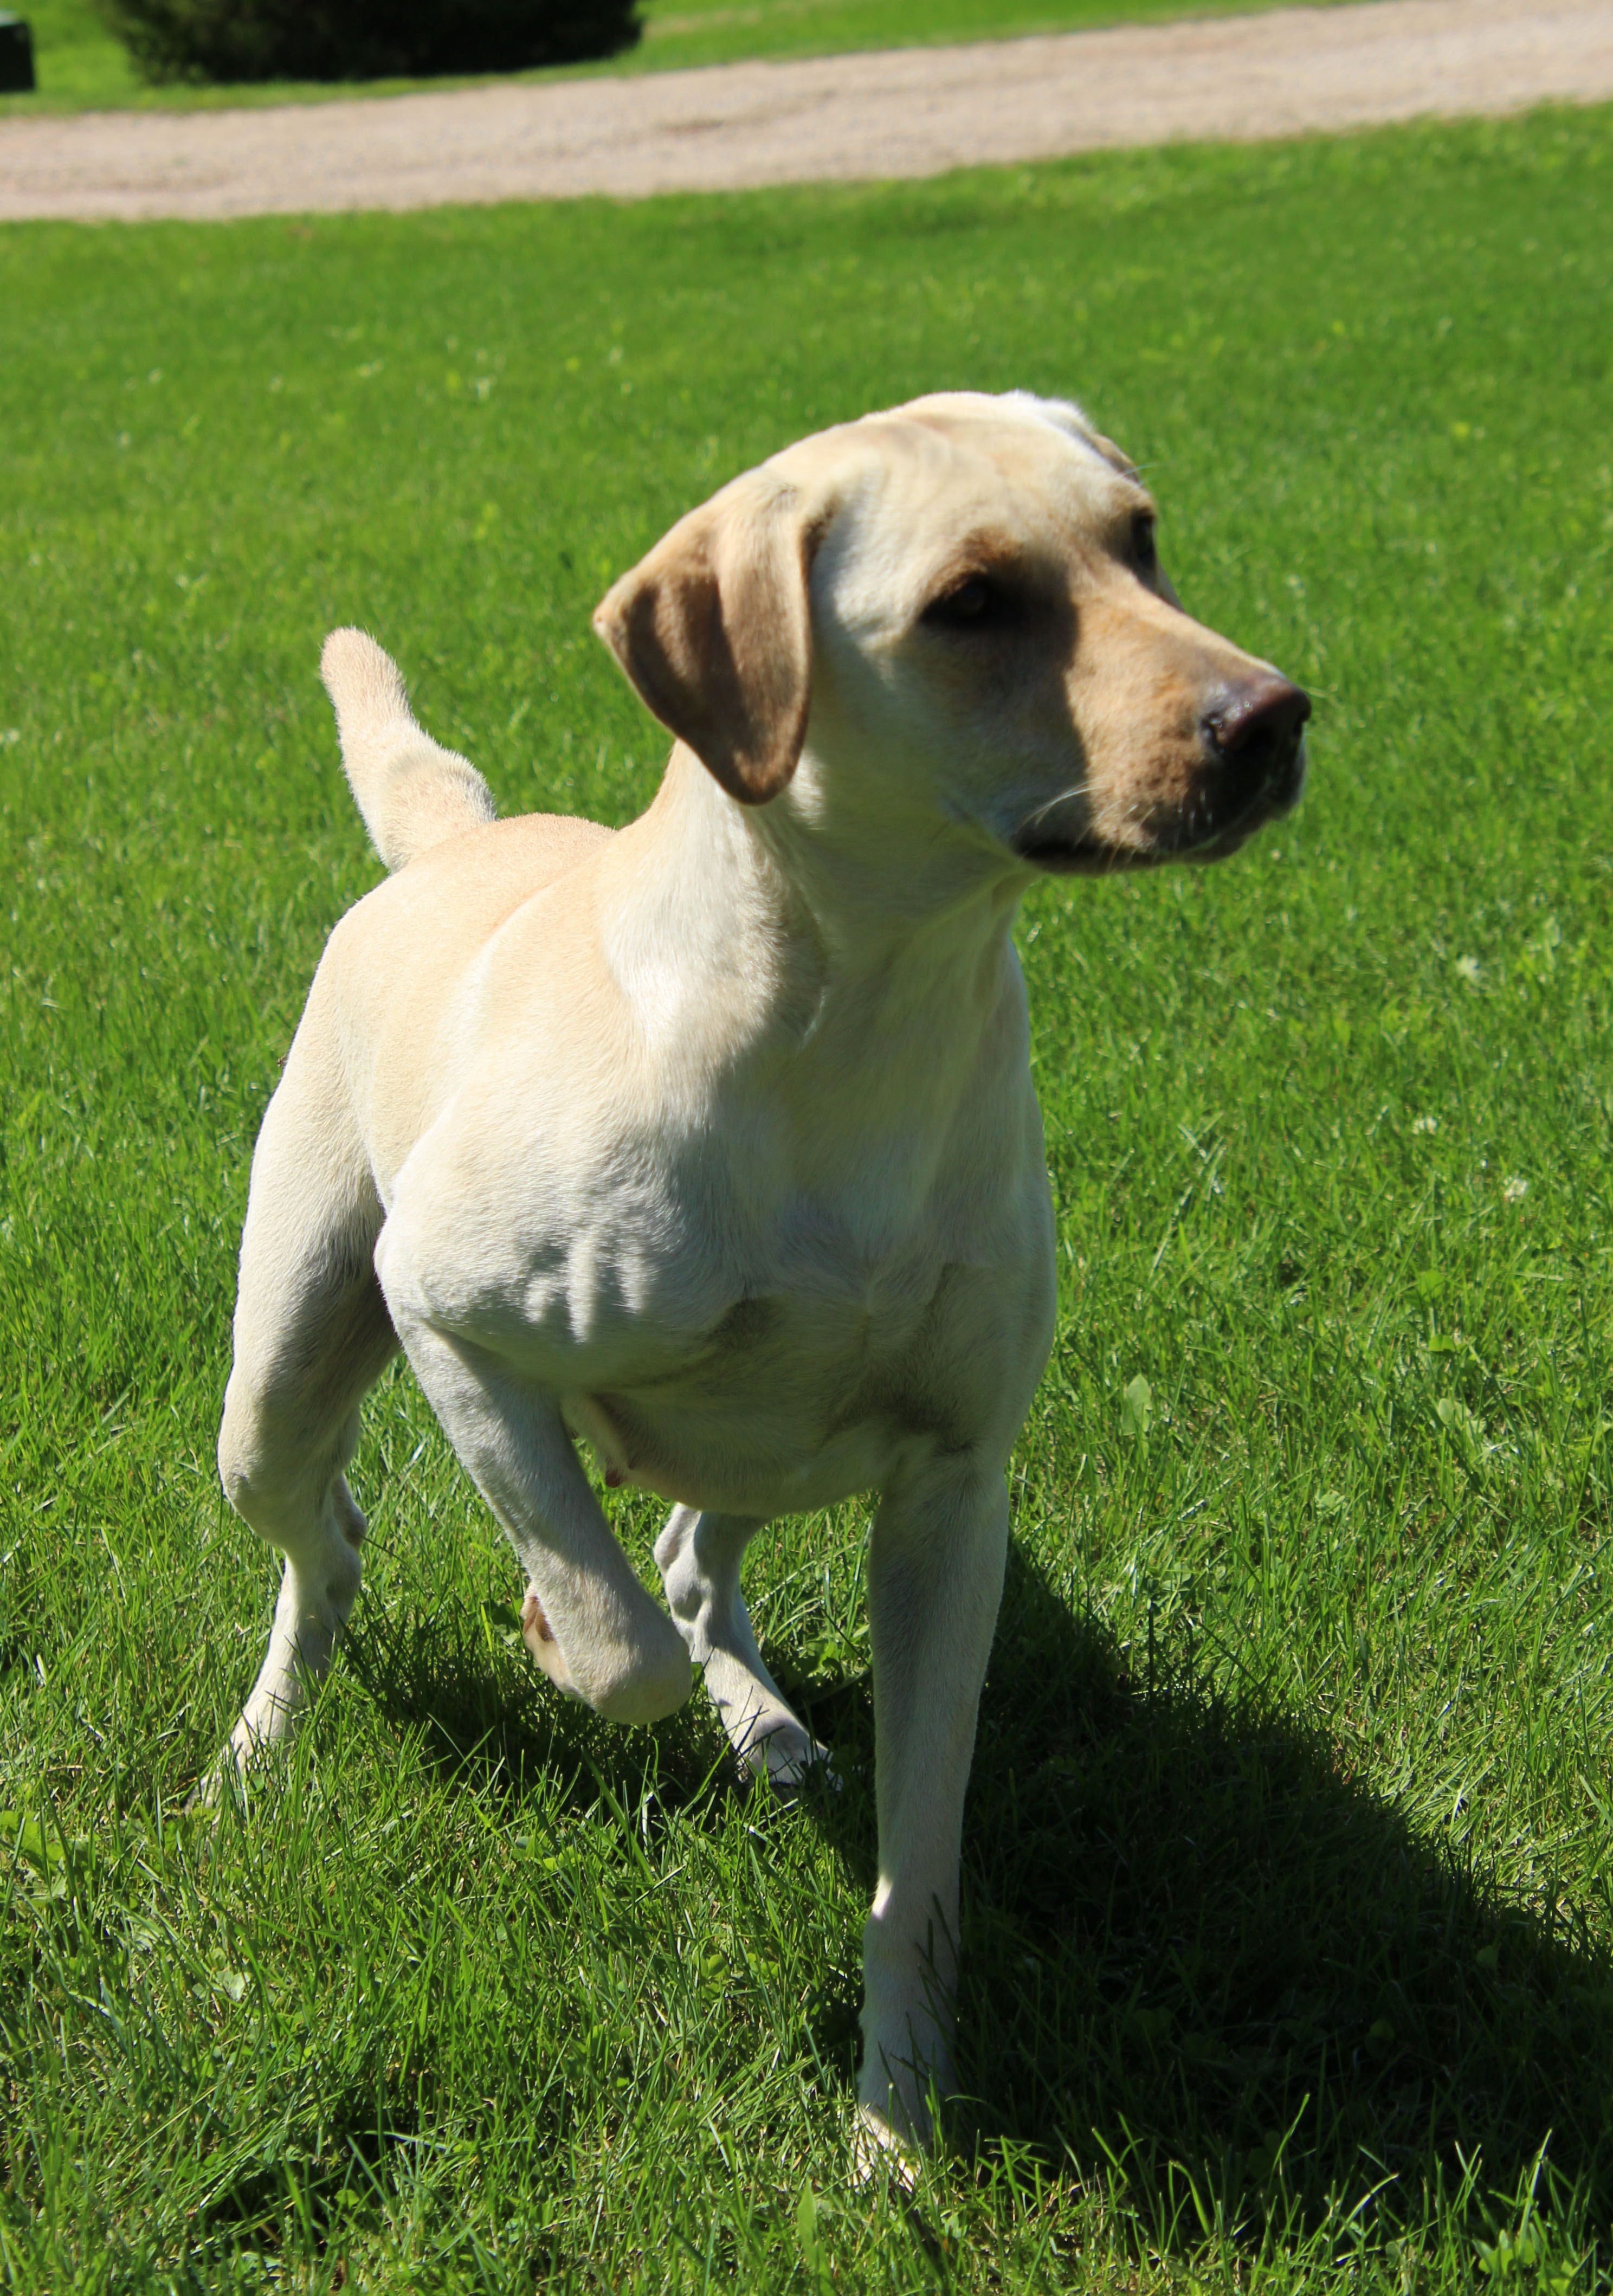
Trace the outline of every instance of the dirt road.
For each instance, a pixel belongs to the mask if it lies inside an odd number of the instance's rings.
[[[1373,4],[831,58],[237,111],[108,113],[0,122],[0,218],[195,218],[651,193],[934,174],[956,167],[1052,158],[1085,150],[1183,139],[1261,139],[1438,114],[1503,113],[1547,99],[1583,102],[1613,97],[1613,0],[1373,0]]]

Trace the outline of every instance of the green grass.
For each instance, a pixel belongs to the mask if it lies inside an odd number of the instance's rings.
[[[14,227],[0,237],[3,631],[0,656],[0,2262],[20,2289],[689,2287],[1584,2292],[1608,2284],[1613,2194],[1613,1594],[1609,1573],[1613,915],[1609,240],[1613,116],[1603,111],[1270,148],[1137,154],[921,186],[205,227]],[[704,1705],[638,1734],[562,1710],[507,1638],[516,1568],[401,1372],[374,1395],[353,1479],[373,1524],[356,1628],[286,1779],[211,1829],[181,1814],[261,1658],[275,1564],[223,1506],[211,1464],[250,1146],[325,932],[375,877],[315,675],[323,630],[356,619],[397,651],[427,725],[483,767],[504,803],[631,816],[654,788],[663,744],[586,627],[605,584],[692,500],[801,430],[929,387],[1073,389],[1151,474],[1167,560],[1194,610],[1314,689],[1314,784],[1300,815],[1221,870],[1037,890],[1021,930],[1061,1238],[1059,1340],[1013,1466],[1015,1546],[966,1824],[959,2149],[909,2214],[845,2181],[860,1931],[874,1856],[858,1504],[770,1537],[750,1579],[764,1645],[838,1749],[844,1794],[796,1808],[736,1800]],[[614,1520],[645,1564],[653,1511],[613,1496]]]
[[[643,37],[631,51],[607,63],[508,77],[536,80],[603,71],[630,72],[1060,31],[1106,24],[1249,12],[1287,4],[1289,0],[643,0]],[[350,85],[276,84],[226,87],[149,86],[139,78],[120,43],[111,36],[90,0],[29,0],[25,12],[33,28],[38,88],[32,95],[0,98],[0,117],[111,108],[195,109],[313,101],[476,84],[473,80],[389,81],[357,91]]]

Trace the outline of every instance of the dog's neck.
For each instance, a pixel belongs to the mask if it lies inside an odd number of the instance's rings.
[[[744,808],[722,791],[691,751],[679,744],[651,810],[614,841],[602,916],[607,962],[647,1034],[676,1031],[700,1065],[765,1077],[779,1090],[783,1062],[798,1090],[808,1091],[815,1070],[843,1076],[847,1066],[875,1068],[874,1097],[939,1115],[939,1106],[970,1086],[988,1031],[1022,1025],[1022,989],[1010,936],[1024,879],[938,825],[927,840],[909,831],[870,849],[869,824],[824,803],[822,766],[807,753],[790,790],[765,808]]]

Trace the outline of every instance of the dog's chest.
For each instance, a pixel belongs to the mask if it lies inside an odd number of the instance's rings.
[[[652,1489],[667,1498],[730,1513],[763,1515],[826,1504],[884,1480],[895,1452],[919,1438],[960,1451],[1021,1414],[1042,1360],[1044,1313],[1033,1265],[985,1267],[952,1257],[939,1236],[873,1257],[818,1236],[808,1251],[782,1248],[705,1331],[690,1336],[662,1368],[565,1394],[564,1410],[576,1432],[592,1443],[610,1480]]]

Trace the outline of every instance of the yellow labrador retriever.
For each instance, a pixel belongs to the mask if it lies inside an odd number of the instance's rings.
[[[323,655],[349,782],[389,876],[333,931],[254,1154],[219,1464],[230,1502],[287,1559],[267,1657],[230,1742],[238,1764],[287,1731],[357,1595],[364,1520],[346,1481],[363,1396],[400,1344],[454,1448],[512,1542],[526,1578],[526,1639],[553,1683],[620,1722],[650,1723],[684,1700],[697,1663],[742,1764],[787,1784],[821,1756],[764,1665],[740,1589],[743,1550],[769,1519],[877,1490],[868,1577],[878,1732],[879,1884],[866,1930],[860,2148],[925,2144],[950,2073],[962,1808],[1009,1535],[1004,1467],[1048,1353],[1054,1317],[1054,1230],[1012,927],[1019,898],[1038,873],[1091,874],[1226,855],[1299,796],[1305,694],[1182,611],[1155,557],[1153,504],[1126,460],[1069,403],[961,394],[933,397],[808,438],[684,519],[602,601],[594,625],[675,744],[654,803],[624,831],[547,816],[498,821],[483,780],[414,725],[394,664],[360,632],[334,632]],[[634,1575],[578,1460],[581,1438],[605,1473],[672,1503],[656,1552],[670,1617]]]

